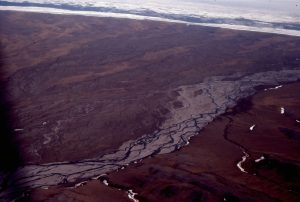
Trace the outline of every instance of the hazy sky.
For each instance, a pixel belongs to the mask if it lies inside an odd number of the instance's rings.
[[[169,4],[170,7],[173,4],[177,4],[177,6],[182,2],[183,6],[186,3],[192,3],[199,4],[203,3],[222,6],[237,7],[245,9],[249,9],[264,10],[271,12],[283,12],[291,14],[291,13],[300,15],[300,0],[77,0],[39,0],[8,0],[6,1],[17,2],[27,1],[30,2],[58,2],[56,3],[72,2],[80,4],[80,2],[91,2],[92,4],[97,2],[126,3],[136,3],[141,5],[153,2],[158,2],[161,4]]]
[[[46,12],[64,14],[72,14],[89,15],[103,17],[118,17],[136,19],[167,20],[167,21],[174,20],[174,18],[168,18],[168,16],[193,16],[194,18],[205,19],[228,19],[219,23],[215,23],[205,24],[208,26],[213,26],[234,29],[257,31],[292,35],[296,36],[300,36],[299,25],[297,29],[292,27],[288,29],[283,26],[278,26],[279,23],[293,24],[297,23],[300,24],[300,0],[6,0],[4,1],[17,2],[22,2],[26,1],[35,3],[48,4],[63,4],[87,6],[91,7],[116,8],[126,11],[141,11],[141,14],[146,10],[150,10],[155,12],[165,14],[159,18],[147,15],[146,12],[142,15],[136,15],[131,12],[126,13],[110,12],[98,12],[78,10],[74,11],[60,9],[56,9],[52,7],[22,7],[22,5],[9,7],[10,6],[0,6],[0,10],[14,10],[40,12]],[[246,24],[241,24],[241,21],[234,21],[241,18],[256,22],[252,25]],[[184,18],[180,19],[182,23],[192,23]]]
[[[278,11],[287,12],[291,13],[298,14],[300,13],[300,0],[178,0],[184,2],[202,3],[206,3],[218,5],[228,6],[241,7],[246,9],[248,8],[262,10],[266,10],[271,12],[274,11],[274,12]]]

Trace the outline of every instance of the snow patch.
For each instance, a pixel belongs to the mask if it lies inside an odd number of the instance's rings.
[[[262,156],[254,161],[257,163],[266,159],[264,158],[266,157]]]
[[[271,88],[264,89],[264,91],[272,90],[276,90],[283,87],[283,85],[278,85],[280,86],[276,86]]]
[[[106,174],[101,174],[101,175],[91,178],[93,180],[98,180],[103,176],[108,175]]]
[[[85,181],[75,184],[74,188],[77,188],[85,185],[86,183],[87,185],[87,181]]]
[[[107,180],[103,180],[103,184],[107,186],[109,186],[109,184]]]
[[[242,160],[237,163],[237,166],[241,172],[248,173],[242,166],[242,164],[246,161],[249,156],[246,152],[242,152],[244,153],[244,157],[243,155]]]
[[[253,125],[248,129],[251,131],[253,131],[256,126],[255,124]]]
[[[138,194],[132,191],[134,190],[128,190],[128,198],[135,202],[139,202],[139,200],[134,197]]]
[[[281,114],[285,114],[285,109],[286,108],[282,107],[281,106],[280,111]]]

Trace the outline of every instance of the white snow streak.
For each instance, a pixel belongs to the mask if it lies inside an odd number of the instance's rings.
[[[262,156],[254,161],[257,163],[266,159],[264,158],[266,157]]]
[[[285,109],[286,108],[282,107],[281,106],[280,111],[281,114],[285,114]]]
[[[253,125],[248,129],[251,131],[253,131],[256,126],[255,124]]]
[[[237,163],[237,166],[241,172],[248,173],[242,166],[242,164],[246,161],[249,156],[246,152],[242,152],[244,153],[244,157],[243,155],[242,160]]]
[[[139,202],[139,200],[134,197],[138,194],[132,191],[134,190],[128,190],[128,198],[135,202]]]

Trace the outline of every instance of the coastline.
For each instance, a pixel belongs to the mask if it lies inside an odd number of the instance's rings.
[[[0,11],[11,11],[20,12],[39,13],[59,15],[75,15],[95,17],[106,18],[112,18],[127,19],[143,21],[143,20],[160,22],[171,23],[186,24],[187,26],[192,25],[197,26],[212,27],[233,30],[248,31],[262,33],[278,34],[280,35],[295,36],[300,37],[300,30],[293,30],[276,28],[260,27],[254,27],[242,25],[226,24],[200,23],[182,21],[182,20],[169,19],[157,17],[145,16],[132,14],[112,13],[106,12],[100,13],[102,12],[84,11],[75,11],[67,10],[52,8],[45,8],[45,9],[38,7],[24,7],[4,6],[0,6]]]

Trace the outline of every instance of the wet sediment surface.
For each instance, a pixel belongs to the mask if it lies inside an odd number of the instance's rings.
[[[10,196],[10,186],[18,185],[25,191],[35,188],[52,186],[63,184],[70,185],[77,182],[92,178],[111,171],[121,169],[131,163],[153,155],[169,153],[175,151],[189,143],[189,139],[197,134],[209,123],[218,116],[226,112],[227,109],[234,107],[239,100],[252,95],[256,92],[255,87],[264,85],[275,86],[284,83],[297,81],[300,77],[300,70],[283,70],[281,71],[272,71],[244,76],[238,75],[239,79],[234,80],[235,76],[231,76],[229,81],[224,77],[212,77],[207,79],[202,83],[190,86],[183,86],[177,89],[179,95],[177,100],[182,103],[182,107],[171,109],[171,117],[163,124],[161,129],[151,134],[145,135],[138,139],[126,142],[114,153],[108,154],[97,158],[73,162],[61,162],[48,164],[34,165],[28,165],[20,169],[11,176],[5,177],[5,186],[2,185],[1,197],[4,198]],[[246,158],[237,164],[240,169]],[[195,96],[195,92],[202,91],[202,93]]]
[[[299,162],[299,140],[290,138],[282,128],[288,129],[295,132],[299,132],[299,126],[296,120],[300,113],[299,92],[300,83],[283,85],[281,89],[264,88],[252,97],[239,102],[236,106],[217,118],[202,130],[200,135],[193,137],[190,145],[170,154],[165,154],[146,159],[117,172],[112,172],[102,178],[108,181],[111,187],[122,188],[121,193],[128,189],[133,189],[137,194],[138,201],[271,201],[299,201],[300,197],[299,186],[300,167]],[[37,189],[30,198],[34,199],[52,199],[49,193]],[[64,187],[55,193],[59,196],[65,194]],[[285,107],[285,114],[281,114],[281,106]],[[253,124],[257,126],[252,130],[248,130]],[[86,188],[96,187],[87,183]]]

